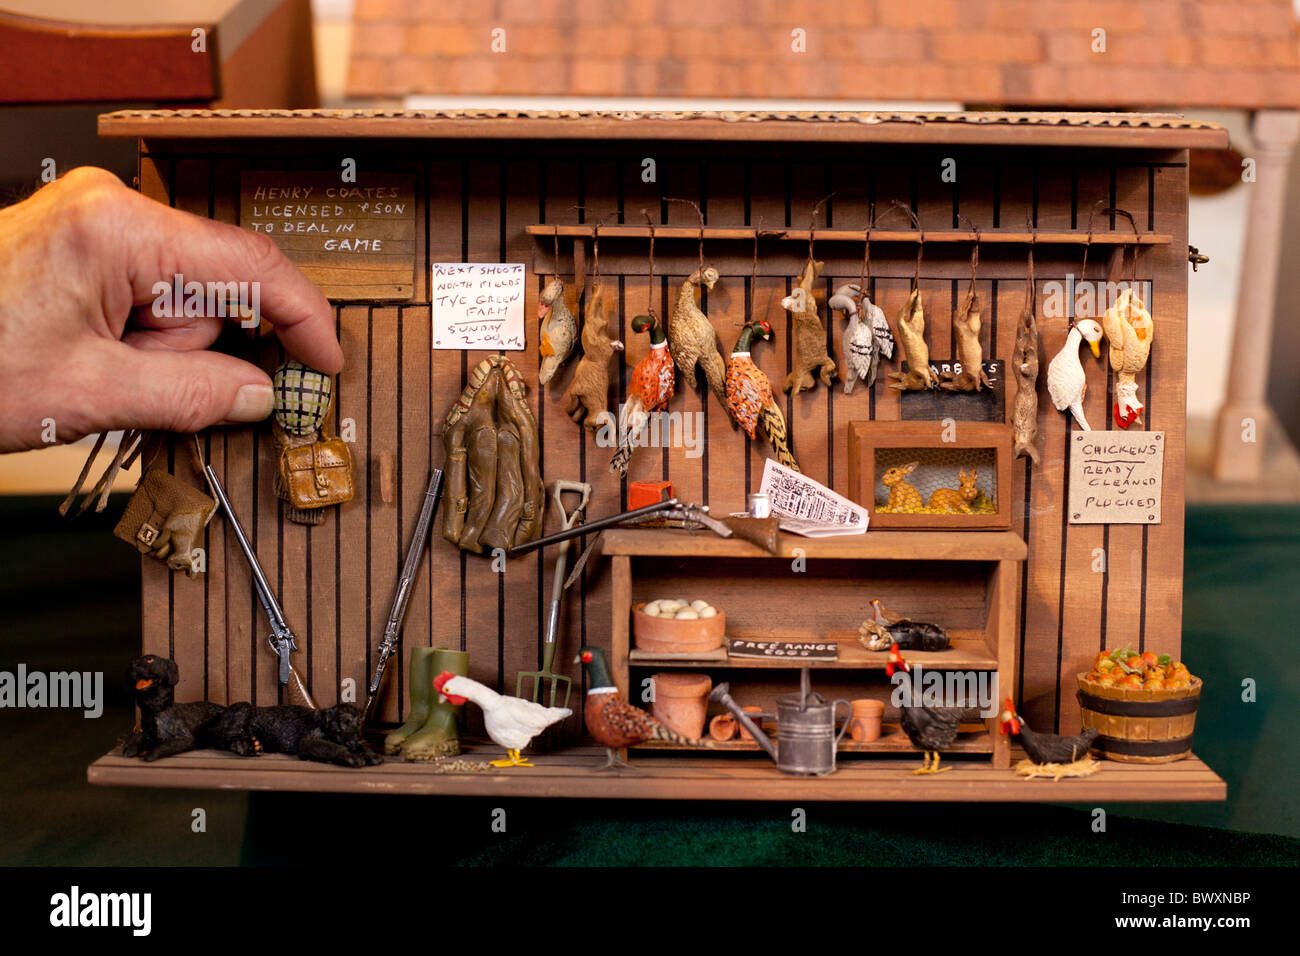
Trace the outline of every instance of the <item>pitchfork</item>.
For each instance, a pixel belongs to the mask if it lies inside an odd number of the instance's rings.
[[[568,706],[572,688],[572,678],[554,673],[552,669],[556,652],[561,601],[563,596],[566,564],[570,541],[566,540],[559,544],[552,586],[552,594],[547,619],[542,669],[537,671],[520,671],[517,676],[516,696],[523,697],[525,680],[529,678],[534,680],[532,698],[534,702],[541,702],[544,682],[550,680],[550,706],[555,707],[561,682],[564,688],[564,701],[559,706]],[[561,519],[562,530],[570,530],[582,522],[592,489],[589,483],[558,479],[553,486],[552,497]],[[572,512],[566,512],[562,495],[567,493],[578,494],[581,498]]]

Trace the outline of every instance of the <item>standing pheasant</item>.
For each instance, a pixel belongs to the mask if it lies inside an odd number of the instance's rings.
[[[785,419],[773,395],[773,388],[766,374],[753,362],[750,352],[752,337],[757,334],[760,338],[771,339],[773,334],[770,324],[765,320],[759,319],[744,326],[726,366],[726,402],[731,414],[751,439],[756,437],[756,428],[761,427],[772,449],[777,462],[796,471],[800,468],[789,446]]]
[[[539,352],[542,357],[538,378],[540,384],[547,385],[558,369],[570,356],[578,337],[577,321],[567,306],[564,295],[565,285],[557,276],[546,285],[539,297],[538,319],[543,323],[540,328]]]
[[[709,386],[722,404],[726,407],[725,378],[725,365],[719,352],[716,332],[709,319],[696,303],[695,290],[701,286],[710,291],[720,276],[715,268],[709,266],[694,271],[681,286],[676,303],[669,317],[667,331],[670,352],[678,369],[692,387],[696,387],[695,369],[697,365],[702,368]]]
[[[653,314],[636,316],[631,325],[635,332],[650,331],[650,350],[636,365],[632,371],[628,398],[620,414],[618,438],[619,447],[611,461],[610,472],[625,476],[634,449],[636,438],[653,413],[665,411],[675,392],[675,369],[661,322]]]
[[[586,729],[608,752],[607,762],[598,769],[630,766],[616,754],[621,749],[650,740],[659,740],[695,746],[712,746],[709,742],[688,738],[659,722],[643,710],[630,705],[618,691],[611,676],[603,651],[598,648],[585,646],[580,649],[579,657],[588,681],[584,717]]]

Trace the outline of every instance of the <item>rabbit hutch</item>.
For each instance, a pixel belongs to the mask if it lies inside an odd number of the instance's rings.
[[[1085,722],[1078,683],[1102,651],[1122,647],[1179,658],[1182,597],[1189,149],[1226,147],[1224,129],[1167,115],[1036,113],[678,113],[125,110],[100,117],[100,135],[138,139],[140,192],[193,214],[253,229],[259,217],[283,227],[270,236],[330,299],[345,357],[325,429],[350,445],[355,495],[314,526],[290,521],[273,485],[277,451],[269,426],[215,428],[199,437],[297,638],[294,665],[320,706],[364,698],[432,469],[448,466],[448,412],[491,360],[508,359],[535,422],[547,536],[561,528],[549,492],[556,480],[588,485],[587,522],[637,507],[639,482],[661,482],[717,519],[747,511],[779,444],[805,477],[866,510],[867,532],[813,538],[783,531],[767,546],[700,528],[610,526],[563,595],[554,649],[545,646],[557,549],[472,554],[446,539],[441,511],[425,544],[375,721],[392,728],[409,714],[411,648],[466,651],[468,678],[504,695],[546,661],[572,681],[571,716],[535,738],[532,766],[461,772],[395,757],[364,769],[199,750],[147,764],[110,752],[88,770],[94,784],[401,793],[639,798],[976,801],[1208,801],[1225,799],[1225,783],[1193,754],[1175,762],[1103,760],[1097,773],[1058,781],[1017,777],[1021,740],[1000,732],[1004,698],[1040,734],[1078,735]],[[758,726],[780,746],[779,698],[809,687],[825,700],[877,700],[884,706],[880,736],[839,735],[833,774],[783,773],[749,732],[712,739],[647,740],[625,751],[631,769],[597,771],[606,752],[584,727],[582,647],[602,650],[618,693],[648,711],[653,683],[694,674],[767,719]],[[193,579],[143,559],[143,647],[178,662],[177,700],[271,704],[286,700],[247,562],[222,517],[206,526],[206,569]],[[615,415],[636,396],[653,337],[637,316],[662,319],[675,356],[675,313],[687,295],[708,349],[663,408],[664,434],[633,451],[624,476],[612,470],[609,436],[570,420],[565,395],[589,346],[585,332],[558,370],[536,320],[558,308],[544,297],[555,277],[580,328],[599,285],[613,351],[604,398]],[[987,678],[998,698],[941,747],[947,774],[913,775],[925,752],[902,731],[886,650],[869,650],[862,633],[876,612],[941,625],[951,646],[903,651],[912,668]],[[1125,372],[1077,311],[1080,288],[1133,281],[1157,330],[1144,365]],[[521,283],[523,325],[515,307],[495,343],[443,314],[447,274],[469,263],[501,267]],[[699,600],[724,615],[727,646],[667,653],[638,645],[635,618],[658,599]],[[877,343],[878,373],[846,386],[846,314],[826,305],[848,283],[880,309],[895,347],[891,358]],[[753,436],[733,422],[718,369],[741,358],[772,383]],[[268,327],[232,330],[226,347],[273,371],[286,356]],[[463,760],[500,756],[475,705],[462,715]],[[341,229],[324,197],[367,195]],[[1025,387],[1027,310],[1040,372]],[[810,352],[831,358],[788,392]],[[595,532],[573,540],[567,575]],[[956,505],[932,515],[942,488]],[[929,374],[949,387],[911,387]]]

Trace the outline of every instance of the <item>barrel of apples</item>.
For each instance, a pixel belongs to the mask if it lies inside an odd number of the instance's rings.
[[[1094,753],[1115,761],[1150,764],[1172,762],[1190,755],[1195,721],[1202,685],[1201,679],[1192,677],[1187,687],[1148,690],[1128,687],[1099,686],[1081,673],[1078,677],[1078,700],[1081,706],[1083,728],[1097,728],[1098,734],[1091,748]]]

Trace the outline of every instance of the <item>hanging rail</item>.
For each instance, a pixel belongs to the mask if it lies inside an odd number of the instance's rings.
[[[1130,231],[1098,231],[1091,234],[1091,241],[1086,231],[1006,232],[982,229],[978,234],[980,244],[1058,244],[1083,245],[1089,242],[1096,245],[1165,245],[1173,243],[1170,234],[1145,233],[1136,236]],[[810,229],[802,228],[704,227],[704,240],[742,240],[765,239],[809,242]],[[592,225],[562,225],[540,224],[526,226],[526,234],[543,237],[591,238],[594,234]],[[822,229],[811,230],[815,242],[840,241],[862,243],[865,229]],[[599,228],[602,238],[650,238],[650,227],[630,225],[606,225]],[[655,225],[654,239],[688,239],[698,241],[701,237],[701,227]],[[927,230],[923,231],[925,242],[975,242],[977,233],[967,230]],[[915,230],[871,230],[871,242],[917,242],[922,234]]]

